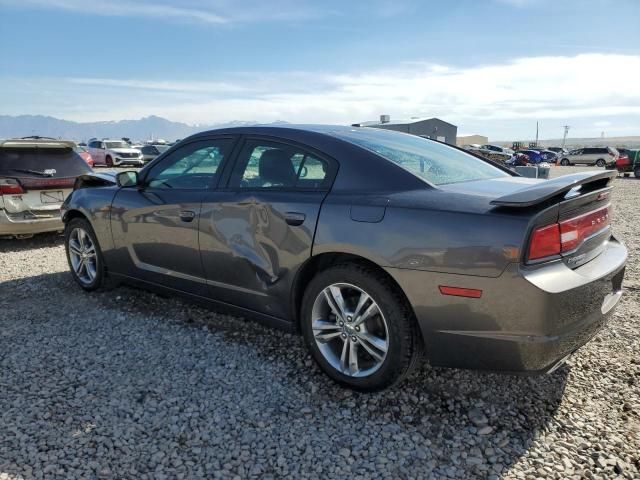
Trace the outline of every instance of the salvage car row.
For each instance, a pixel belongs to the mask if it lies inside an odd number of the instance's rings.
[[[149,143],[142,145],[132,145],[128,142],[124,140],[99,139],[90,139],[87,144],[77,144],[74,149],[87,163],[90,167],[99,166],[115,167],[126,166],[141,167],[155,158],[168,149],[170,145],[163,143]],[[35,139],[44,137],[24,137]]]
[[[571,166],[576,165],[604,167],[608,169],[616,169],[621,173],[634,173],[635,177],[640,178],[640,162],[636,162],[640,150],[634,149],[607,147],[587,147],[570,150],[559,147],[549,147],[548,149],[532,147],[513,150],[505,147],[487,144],[488,145],[471,145],[464,148],[477,155],[502,163],[511,167],[531,165],[537,165],[543,163],[565,166]]]

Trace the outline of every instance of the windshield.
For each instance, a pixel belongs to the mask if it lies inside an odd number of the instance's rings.
[[[412,135],[378,129],[359,128],[346,131],[333,132],[334,136],[368,149],[401,166],[415,175],[435,185],[504,177],[509,177],[507,173],[476,157],[441,143]]]
[[[120,148],[128,148],[131,146],[130,145],[123,141],[105,141],[105,146],[107,149]]]

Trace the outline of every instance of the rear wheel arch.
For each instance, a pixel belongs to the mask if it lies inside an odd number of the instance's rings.
[[[323,371],[335,381],[360,391],[376,391],[397,384],[414,370],[422,357],[424,346],[422,336],[413,311],[403,292],[393,279],[383,268],[361,257],[351,259],[338,257],[337,262],[332,259],[326,268],[317,270],[305,288],[301,306],[299,327],[311,355]],[[348,316],[352,310],[344,310],[344,322],[326,312],[342,308],[348,303],[354,308],[356,300],[360,306],[364,295],[364,304],[377,308],[380,318],[373,314],[369,320],[358,320],[357,316]],[[336,307],[334,289],[337,289],[342,307]],[[333,302],[322,301],[329,296],[334,296],[334,307],[327,307]],[[353,319],[354,323],[350,330],[348,325]],[[325,292],[331,287],[331,295]],[[385,326],[381,329],[380,322]]]
[[[340,252],[327,252],[311,257],[299,270],[294,280],[292,291],[291,306],[292,315],[297,331],[300,327],[302,301],[306,288],[311,280],[321,272],[331,267],[341,264],[353,264],[370,270],[381,276],[384,280],[390,284],[396,294],[400,297],[415,318],[415,313],[406,295],[403,290],[397,282],[386,270],[376,263],[369,259],[358,255]]]

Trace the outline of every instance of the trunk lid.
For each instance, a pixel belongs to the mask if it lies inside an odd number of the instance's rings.
[[[610,218],[612,214],[610,200],[613,179],[616,175],[616,171],[604,171],[595,173],[585,172],[568,175],[549,180],[526,179],[521,177],[503,178],[438,186],[439,189],[459,194],[464,194],[482,198],[482,204],[488,207],[487,213],[523,216],[530,217],[527,235],[527,244],[523,246],[523,263],[534,264],[560,259],[571,268],[576,268],[592,260],[602,252],[611,234]],[[555,255],[533,260],[528,258],[533,233],[536,229],[558,224],[558,236],[563,229],[564,241],[561,245],[562,249]]]
[[[91,172],[85,161],[74,151],[72,142],[56,141],[33,141],[18,140],[1,142],[0,147],[0,206],[10,216],[16,220],[23,220],[54,217],[58,215],[60,207],[64,200],[71,192],[77,176]]]

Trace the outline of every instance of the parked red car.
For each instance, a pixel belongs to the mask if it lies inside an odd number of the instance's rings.
[[[94,161],[92,157],[88,151],[82,146],[77,145],[74,147],[74,151],[79,154],[80,157],[87,163],[89,167],[93,168],[94,166]]]

